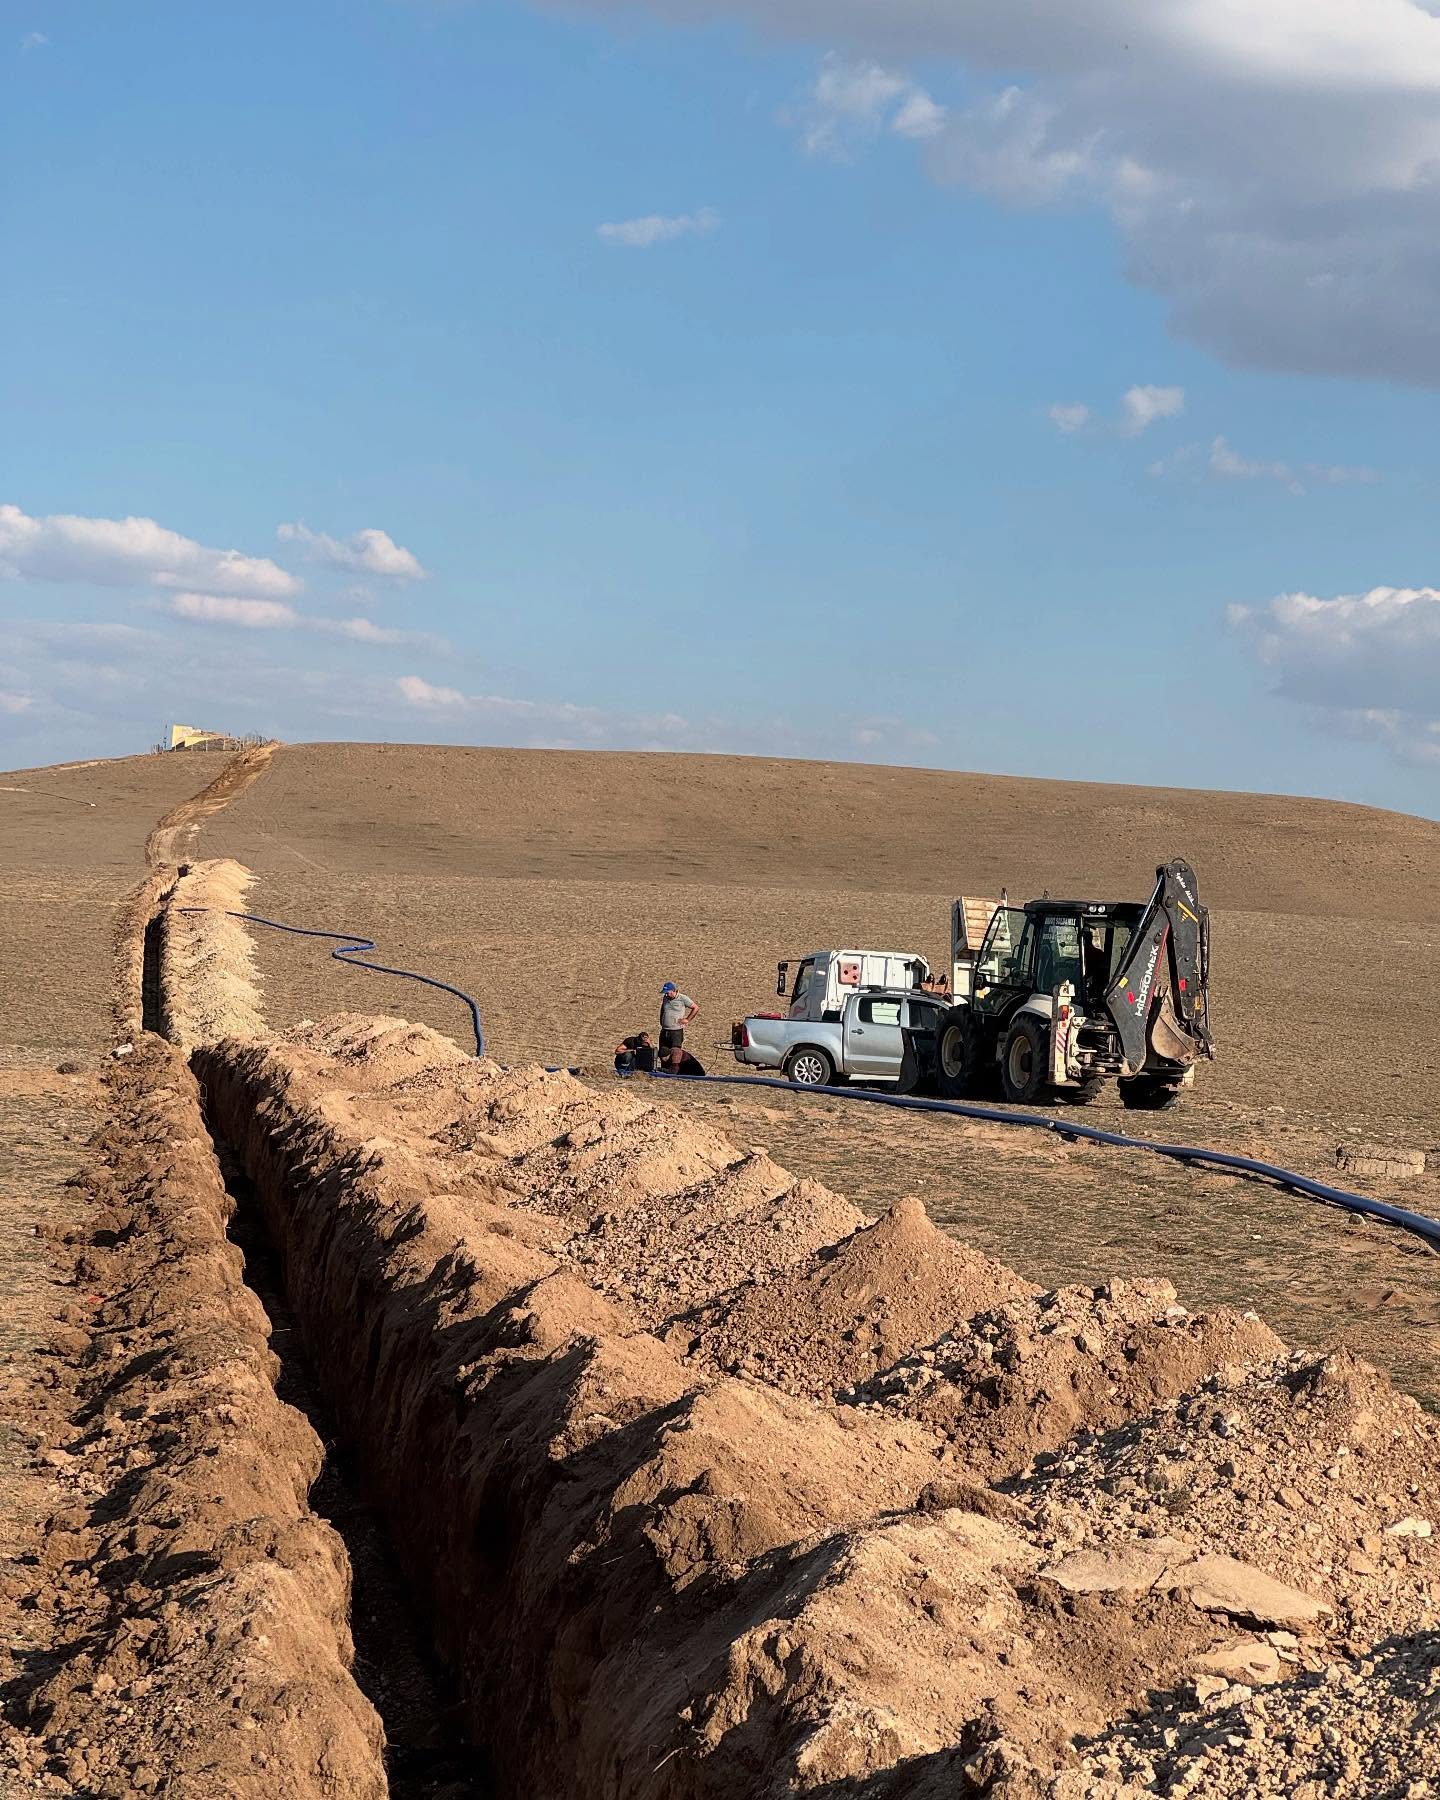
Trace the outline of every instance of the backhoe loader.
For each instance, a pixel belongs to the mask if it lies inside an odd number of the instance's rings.
[[[933,1031],[908,1032],[900,1091],[932,1085],[949,1098],[978,1094],[998,1081],[1007,1101],[1032,1104],[1049,1096],[1085,1102],[1109,1079],[1117,1079],[1120,1099],[1129,1108],[1156,1110],[1172,1107],[1193,1079],[1197,1060],[1215,1056],[1209,1024],[1209,921],[1189,865],[1177,859],[1158,868],[1155,890],[1147,903],[1039,899],[1020,906],[962,897],[952,908],[953,1004],[939,1015]]]

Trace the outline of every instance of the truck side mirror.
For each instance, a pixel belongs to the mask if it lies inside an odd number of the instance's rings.
[[[785,996],[787,991],[788,961],[780,961],[777,966],[777,979],[776,994],[781,997]]]

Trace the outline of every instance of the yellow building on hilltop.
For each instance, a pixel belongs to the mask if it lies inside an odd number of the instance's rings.
[[[230,734],[212,731],[180,723],[175,723],[169,726],[167,742],[164,747],[169,750],[234,750],[259,740],[253,736],[239,737]]]

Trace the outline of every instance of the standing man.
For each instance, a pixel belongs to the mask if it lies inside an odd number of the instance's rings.
[[[672,1071],[679,1070],[683,1053],[684,1029],[699,1016],[699,1009],[692,999],[680,993],[674,981],[666,981],[661,991],[659,1047],[661,1064]]]

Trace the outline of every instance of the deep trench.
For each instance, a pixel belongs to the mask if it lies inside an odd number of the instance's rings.
[[[227,1235],[244,1256],[244,1278],[263,1306],[280,1370],[276,1383],[278,1397],[306,1416],[325,1453],[321,1471],[308,1496],[311,1509],[330,1524],[344,1542],[352,1572],[351,1628],[355,1650],[353,1677],[382,1720],[386,1737],[385,1771],[392,1800],[493,1800],[494,1789],[481,1752],[468,1745],[460,1729],[458,1700],[431,1650],[425,1623],[407,1599],[407,1587],[378,1512],[365,1497],[361,1458],[343,1438],[306,1353],[299,1322],[286,1291],[281,1261],[267,1234],[252,1186],[229,1147],[215,1134],[207,1112],[205,1122],[234,1209]],[[166,894],[159,898],[144,930],[141,984],[143,1029],[165,1036],[164,941]]]
[[[163,908],[156,910],[145,926],[143,941],[141,992],[141,1021],[144,1031],[164,1036],[161,966],[164,936],[164,919]]]
[[[234,1211],[228,1235],[245,1257],[245,1281],[262,1303],[270,1324],[271,1346],[280,1363],[276,1394],[306,1416],[324,1448],[324,1466],[308,1497],[312,1510],[331,1525],[345,1544],[353,1575],[351,1626],[355,1646],[354,1679],[383,1720],[386,1739],[385,1765],[391,1800],[495,1800],[483,1753],[469,1745],[462,1734],[458,1698],[431,1650],[425,1622],[412,1605],[380,1515],[366,1497],[360,1456],[341,1434],[307,1355],[299,1322],[287,1294],[280,1260],[267,1234],[254,1190],[230,1149],[212,1130],[212,1140]]]

